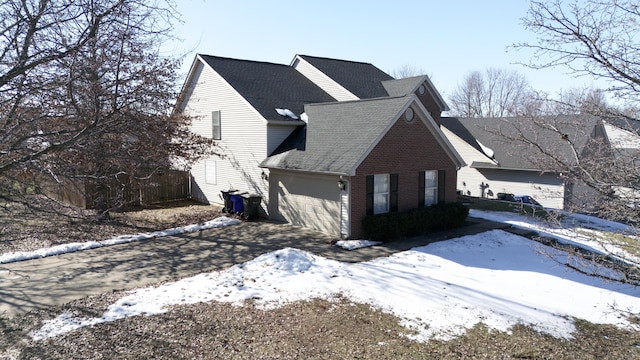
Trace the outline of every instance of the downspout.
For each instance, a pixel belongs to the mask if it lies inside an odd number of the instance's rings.
[[[346,240],[347,235],[343,230],[343,214],[344,206],[342,197],[342,193],[346,191],[348,184],[344,181],[342,176],[340,176],[338,183],[338,187],[340,192],[339,195],[340,208],[339,213],[340,213],[339,218],[339,226],[340,238],[344,240],[345,238]]]

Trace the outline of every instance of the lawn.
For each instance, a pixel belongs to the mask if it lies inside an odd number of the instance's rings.
[[[379,359],[452,358],[573,359],[640,358],[640,335],[637,314],[640,308],[640,288],[608,281],[579,272],[562,264],[575,265],[567,255],[552,249],[541,249],[542,245],[512,234],[497,231],[441,242],[361,264],[343,264],[293,249],[285,249],[221,271],[161,284],[134,292],[113,292],[78,300],[60,307],[0,319],[0,358],[304,358],[356,358]],[[174,209],[170,219],[182,217]],[[156,217],[152,211],[143,217]]]

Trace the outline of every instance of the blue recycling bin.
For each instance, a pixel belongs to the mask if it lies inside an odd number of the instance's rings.
[[[242,194],[234,193],[230,193],[232,194],[229,194],[230,199],[233,205],[233,213],[235,213],[240,214],[244,212],[244,200]]]
[[[234,212],[233,211],[233,204],[230,198],[230,194],[231,194],[237,191],[233,189],[228,189],[230,190],[223,190],[221,191],[223,200],[224,200],[224,205],[223,212],[228,213]]]

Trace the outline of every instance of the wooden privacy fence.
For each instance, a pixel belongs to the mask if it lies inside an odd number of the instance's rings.
[[[108,207],[124,205],[144,205],[186,199],[190,198],[190,176],[188,172],[175,170],[164,170],[144,179],[136,179],[126,175],[120,175],[102,186],[90,181],[67,182],[62,184],[51,184],[44,187],[45,193],[54,198],[85,209],[92,209],[101,200],[106,202]]]

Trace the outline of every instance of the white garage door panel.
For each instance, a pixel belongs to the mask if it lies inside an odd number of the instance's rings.
[[[306,175],[277,175],[273,184],[278,184],[278,217],[292,224],[318,230],[330,234],[339,235],[340,211],[340,192],[336,185],[337,181],[332,177],[313,177]]]

